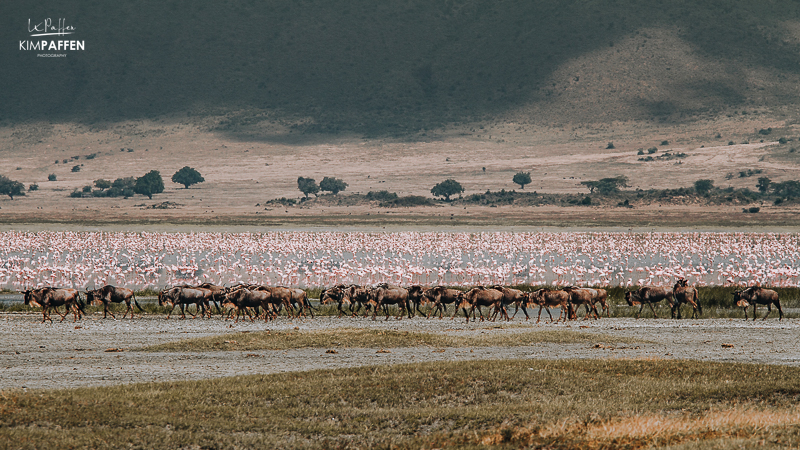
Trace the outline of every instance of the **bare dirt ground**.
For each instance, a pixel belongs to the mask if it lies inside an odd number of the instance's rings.
[[[408,141],[334,136],[296,136],[291,129],[259,124],[243,126],[236,133],[215,131],[215,123],[223,118],[165,118],[96,125],[65,123],[28,123],[0,128],[0,173],[27,185],[38,183],[39,190],[15,199],[0,198],[0,223],[223,224],[272,227],[325,226],[508,226],[729,226],[734,227],[797,226],[800,208],[762,205],[759,215],[742,215],[740,205],[710,207],[653,205],[634,208],[481,206],[459,207],[449,205],[409,208],[381,208],[376,205],[300,207],[265,206],[264,201],[282,197],[299,199],[296,178],[334,176],[350,184],[345,194],[384,190],[404,195],[429,195],[432,185],[451,177],[463,184],[466,194],[519,189],[511,180],[515,172],[530,171],[534,181],[524,190],[551,193],[586,193],[580,182],[618,175],[629,176],[631,189],[689,187],[699,178],[712,178],[716,186],[754,189],[758,176],[769,176],[774,182],[800,179],[800,152],[790,152],[797,140],[779,146],[777,138],[800,136],[800,127],[776,114],[738,116],[681,124],[623,123],[543,127],[509,121],[495,125],[462,124],[434,130]],[[132,198],[69,198],[69,193],[102,178],[140,176],[152,169],[162,172],[167,190],[151,199],[138,195]],[[172,174],[186,164],[199,170],[207,181],[187,189],[170,181]],[[651,148],[688,154],[681,160],[642,162],[636,150]],[[761,169],[757,177],[738,177],[739,171]],[[770,127],[774,130],[769,136],[759,135],[757,130]],[[151,208],[169,201],[168,210]],[[49,174],[56,174],[57,181],[47,181]]]
[[[384,322],[362,319],[326,317],[304,320],[281,319],[267,324],[263,322],[233,324],[219,320],[168,320],[153,316],[131,320],[104,320],[94,316],[75,323],[40,324],[40,314],[5,313],[0,315],[0,390],[65,388],[179,380],[195,380],[227,376],[445,360],[524,358],[537,359],[582,358],[679,359],[707,361],[800,365],[800,322],[793,320],[746,321],[738,319],[671,320],[618,318],[573,322],[566,325],[513,321],[511,326],[500,322],[466,323],[462,320],[416,318]],[[386,353],[377,353],[377,349],[339,348],[337,354],[329,354],[322,348],[281,351],[148,352],[136,351],[145,346],[198,337],[246,331],[291,330],[297,327],[300,331],[342,328],[363,328],[471,335],[564,329],[629,338],[640,343],[630,344],[604,344],[600,336],[596,344],[542,344],[531,346],[439,349],[428,347],[392,348]]]

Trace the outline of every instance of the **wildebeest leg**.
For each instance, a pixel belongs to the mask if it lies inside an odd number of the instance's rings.
[[[636,319],[639,319],[644,306],[644,303],[641,303],[640,305],[640,309],[636,316]]]
[[[652,302],[648,303],[649,307],[650,306],[652,313],[653,311],[654,317],[654,318],[658,318],[657,316]]]
[[[756,312],[757,308],[756,304],[757,303],[753,302],[753,320],[754,322],[757,318]]]
[[[782,312],[781,306],[778,299],[777,301],[776,299],[775,305],[779,312],[779,321],[782,320],[783,313]]]
[[[771,312],[771,303],[768,303],[767,305],[768,309],[767,313],[765,315],[762,319],[764,321]]]
[[[103,301],[104,310],[104,314],[103,318],[105,319],[109,313],[113,316],[111,317],[115,319],[115,318],[113,314],[109,309],[109,306],[107,302]]]
[[[748,318],[747,311],[748,307],[744,307],[743,309],[745,317],[745,320],[749,319]]]

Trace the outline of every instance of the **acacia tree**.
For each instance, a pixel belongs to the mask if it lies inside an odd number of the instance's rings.
[[[320,190],[319,184],[317,185],[316,181],[312,178],[299,177],[297,181],[298,185],[298,188],[305,196],[307,199],[309,194],[315,194],[315,198]]]
[[[94,185],[99,189],[102,191],[106,189],[108,189],[112,187],[112,182],[108,180],[103,179],[99,179],[94,181]]]
[[[7,195],[13,200],[13,196],[25,196],[24,189],[25,189],[24,185],[20,182],[12,180],[5,176],[0,175],[0,195]]]
[[[595,181],[587,181],[581,182],[581,184],[587,186],[591,193],[597,192],[604,195],[613,194],[619,192],[620,187],[627,187],[628,178],[625,176],[620,176],[616,177],[610,177]]]
[[[152,199],[152,195],[163,192],[164,190],[163,178],[158,170],[152,170],[143,176],[136,179],[133,189],[134,193],[145,195]]]
[[[758,182],[756,186],[759,191],[763,194],[767,193],[769,189],[771,184],[771,180],[770,178],[765,176],[766,177],[760,177],[758,178]]]
[[[319,184],[319,189],[323,191],[332,192],[334,195],[341,191],[345,191],[348,186],[347,183],[341,180],[334,177],[324,177],[322,181]]]
[[[703,195],[707,194],[714,186],[713,180],[707,179],[702,179],[695,181],[694,186],[695,190],[698,194]]]
[[[445,201],[450,201],[450,196],[453,195],[463,193],[464,191],[463,187],[458,182],[453,179],[448,179],[435,185],[431,190],[432,194],[437,197],[441,196],[445,197]]]
[[[188,166],[185,166],[179,170],[172,176],[171,180],[175,183],[184,185],[186,189],[191,185],[203,182],[205,181],[199,172],[195,169]]]
[[[519,173],[515,174],[512,180],[515,184],[519,184],[522,190],[523,188],[524,191],[524,186],[531,183],[531,181],[530,172],[517,172]]]

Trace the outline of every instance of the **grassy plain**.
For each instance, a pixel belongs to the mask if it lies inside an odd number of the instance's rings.
[[[30,392],[11,391],[0,393],[0,448],[191,448],[281,447],[286,448],[476,448],[486,446],[497,448],[664,448],[729,449],[746,447],[783,448],[800,446],[800,413],[795,406],[800,398],[800,368],[778,366],[652,360],[517,360],[426,363],[240,377],[188,382],[138,384],[125,386]]]
[[[304,348],[381,348],[427,346],[441,348],[446,347],[453,348],[507,346],[522,346],[540,343],[627,343],[642,342],[636,340],[595,333],[588,333],[566,330],[554,330],[507,333],[476,336],[461,336],[454,334],[437,334],[418,332],[383,330],[349,329],[337,329],[328,331],[294,331],[278,332],[268,331],[262,332],[229,334],[185,340],[148,347],[142,350],[149,351],[176,351],[180,352],[211,351],[282,350]],[[500,328],[504,327],[499,324],[491,328]]]

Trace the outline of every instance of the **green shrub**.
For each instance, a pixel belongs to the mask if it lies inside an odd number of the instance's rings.
[[[48,177],[48,181],[56,181],[57,177],[55,174],[49,174]]]

